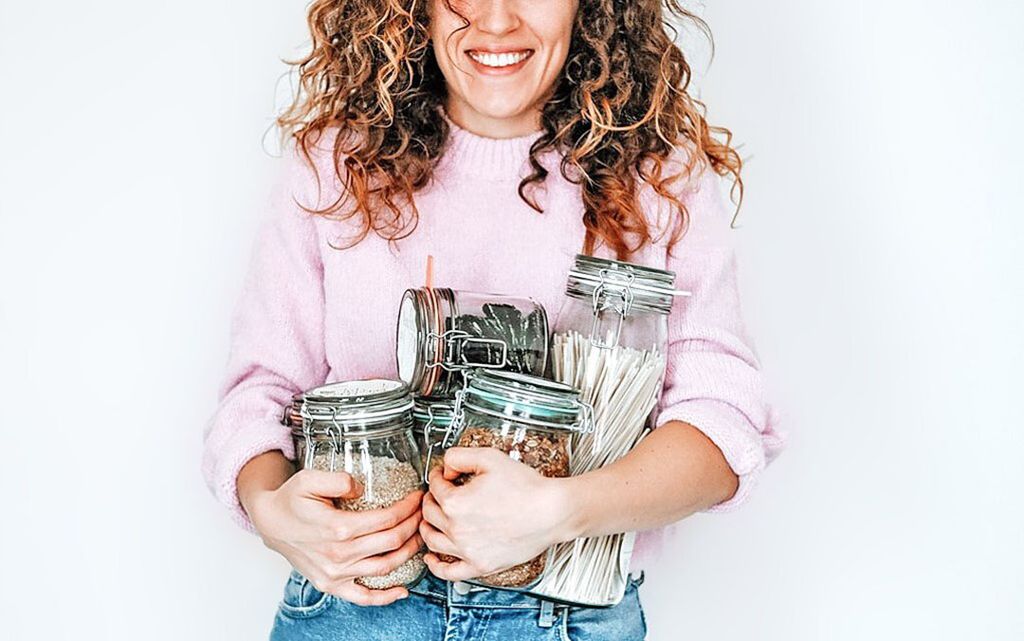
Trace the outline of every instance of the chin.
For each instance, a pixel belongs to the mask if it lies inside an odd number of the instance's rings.
[[[518,117],[522,115],[528,111],[529,108],[518,102],[505,101],[507,102],[496,101],[493,103],[479,105],[471,103],[472,107],[480,114],[489,118],[497,120]]]

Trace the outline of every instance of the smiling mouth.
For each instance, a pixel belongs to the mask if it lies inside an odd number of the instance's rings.
[[[476,62],[486,67],[497,69],[519,65],[533,54],[532,48],[523,50],[497,53],[483,51],[471,50],[466,51],[467,55]]]

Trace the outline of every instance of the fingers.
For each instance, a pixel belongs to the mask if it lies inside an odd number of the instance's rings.
[[[345,472],[330,472],[308,469],[302,469],[294,477],[302,492],[309,496],[328,498],[355,499],[362,495],[363,489],[361,484],[351,475]]]
[[[424,497],[422,503],[422,516],[423,520],[428,522],[436,528],[442,531],[449,531],[449,521],[432,493],[428,492]]]
[[[453,581],[462,581],[479,577],[483,574],[465,561],[461,560],[450,563],[442,562],[435,554],[427,552],[424,556],[424,561],[433,575],[444,580]]]
[[[443,475],[444,480],[452,482],[464,474],[453,467],[447,465],[443,465],[438,467]]]
[[[358,576],[381,576],[386,575],[395,570],[414,556],[422,549],[424,541],[419,534],[415,534],[396,550],[382,555],[366,558],[350,566],[346,571]]]
[[[451,494],[457,488],[445,475],[448,473],[442,471],[443,466],[439,466],[431,471],[428,477],[429,490],[428,495],[432,496],[437,504],[443,507]]]
[[[409,593],[405,587],[397,587],[384,590],[372,590],[350,581],[337,586],[331,593],[345,600],[360,606],[385,606],[407,597]]]
[[[487,459],[489,454],[497,453],[502,455],[493,447],[449,447],[444,452],[444,478],[454,478],[460,474],[474,474],[485,471],[487,467],[485,459]]]
[[[444,455],[445,479],[452,479],[461,474],[476,474],[485,473],[507,458],[506,454],[497,449],[489,447],[453,447],[446,450]]]
[[[370,557],[390,552],[399,549],[410,539],[416,536],[421,519],[421,515],[418,510],[408,517],[394,528],[365,535],[349,541],[345,541],[338,544],[352,558]]]
[[[452,540],[443,532],[439,530],[426,521],[421,521],[419,529],[419,534],[426,545],[431,552],[439,553],[457,557],[460,556],[460,552]]]
[[[423,495],[423,490],[417,490],[389,507],[359,512],[342,510],[335,510],[332,514],[328,524],[330,538],[341,541],[348,541],[358,537],[394,528],[411,516],[418,512]]]

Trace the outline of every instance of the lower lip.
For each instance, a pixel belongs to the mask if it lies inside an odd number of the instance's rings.
[[[522,69],[532,57],[533,53],[532,50],[527,56],[520,61],[514,64],[500,67],[490,67],[479,62],[467,53],[467,57],[479,74],[498,76],[511,75]]]

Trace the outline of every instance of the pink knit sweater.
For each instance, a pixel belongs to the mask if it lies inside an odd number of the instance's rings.
[[[393,250],[376,234],[347,250],[332,249],[353,231],[352,223],[310,216],[295,204],[332,203],[339,193],[327,153],[316,156],[322,189],[308,166],[293,153],[282,162],[282,174],[255,242],[248,273],[232,319],[230,354],[218,393],[219,404],[205,428],[202,472],[210,489],[245,529],[253,529],[236,495],[236,477],[244,464],[259,453],[279,449],[290,458],[295,455],[289,431],[279,423],[282,408],[296,392],[328,382],[375,377],[396,378],[395,325],[403,290],[423,285],[427,254],[435,256],[434,285],[471,291],[526,295],[542,303],[553,319],[562,302],[567,271],[584,238],[580,189],[560,175],[557,153],[551,151],[540,159],[550,171],[545,188],[534,193],[546,213],[539,214],[521,200],[515,188],[528,171],[528,149],[538,133],[511,139],[484,138],[448,122],[453,128],[433,182],[415,196],[420,218],[416,231]],[[719,447],[741,482],[734,498],[710,510],[733,509],[749,496],[765,466],[782,448],[774,406],[766,399],[757,355],[744,327],[738,295],[735,254],[729,238],[730,207],[713,172],[708,171],[685,187],[678,181],[690,215],[689,230],[668,257],[663,239],[630,260],[677,272],[676,286],[693,294],[677,299],[670,317],[668,365],[658,425],[678,419],[698,427]],[[651,565],[671,527],[639,533],[632,562],[633,571]],[[640,195],[651,221],[664,230],[668,205],[647,188]],[[615,257],[603,247],[595,255]]]

